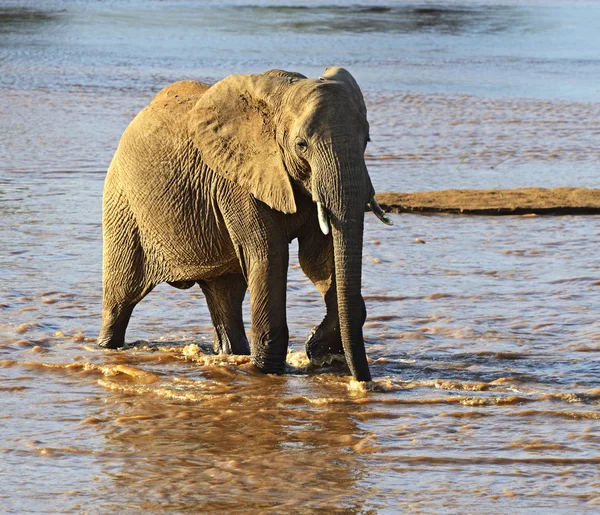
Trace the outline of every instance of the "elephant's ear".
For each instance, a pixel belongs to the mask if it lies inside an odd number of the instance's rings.
[[[367,110],[362,93],[354,77],[344,68],[335,66],[326,68],[324,74],[319,78],[322,80],[333,80],[345,83],[351,88],[354,93],[359,111],[362,115],[367,116]]]
[[[200,99],[190,113],[189,124],[190,134],[206,165],[214,171],[249,191],[252,195],[272,208],[285,213],[296,213],[296,205],[290,178],[286,170],[276,138],[276,120],[281,96],[290,83],[289,78],[260,75],[231,75],[211,87]]]

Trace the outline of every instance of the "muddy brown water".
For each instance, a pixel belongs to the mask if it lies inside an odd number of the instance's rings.
[[[365,333],[375,383],[368,388],[352,382],[344,369],[310,369],[301,345],[306,334],[323,315],[322,301],[293,258],[289,278],[290,353],[285,377],[268,377],[252,372],[246,357],[221,357],[210,354],[210,321],[201,293],[159,287],[137,309],[129,331],[130,349],[108,352],[95,346],[100,303],[96,212],[82,205],[76,222],[65,223],[30,213],[12,214],[14,249],[29,247],[29,252],[9,251],[12,274],[21,279],[1,295],[0,383],[2,414],[0,503],[18,512],[42,509],[48,501],[65,512],[102,512],[116,509],[185,512],[289,510],[341,513],[384,512],[398,505],[414,511],[480,510],[483,505],[501,512],[509,506],[545,511],[561,507],[598,510],[600,329],[597,313],[600,271],[591,248],[598,245],[600,230],[595,217],[509,218],[391,215],[396,225],[390,229],[369,218],[366,230],[364,292],[369,312]],[[61,195],[42,201],[37,208],[60,204]],[[66,188],[73,176],[54,180]],[[49,235],[45,228],[49,224],[61,227]]]
[[[215,79],[230,72],[255,71],[301,62],[295,69],[315,76],[322,61],[297,48],[331,48],[333,60],[346,63],[364,86],[373,131],[367,164],[379,191],[424,191],[451,188],[598,187],[598,58],[578,51],[580,39],[595,42],[598,8],[589,3],[514,3],[490,9],[489,2],[469,2],[436,12],[392,4],[363,12],[369,31],[352,24],[357,12],[330,1],[315,11],[233,3],[218,8],[215,3],[160,2],[144,8],[139,2],[46,2],[1,10],[0,139],[0,512],[15,513],[594,513],[600,512],[600,261],[600,220],[597,216],[501,217],[390,215],[396,225],[387,228],[368,214],[365,231],[363,292],[369,313],[364,332],[374,380],[368,387],[351,381],[345,368],[310,368],[302,346],[306,335],[325,313],[320,296],[299,269],[294,244],[288,281],[288,316],[291,339],[287,375],[276,377],[255,374],[245,357],[212,356],[210,319],[199,287],[183,292],[162,284],[136,308],[128,333],[129,348],[119,351],[100,350],[94,343],[100,323],[101,242],[100,209],[104,171],[125,125],[165,83],[182,78]],[[250,35],[238,17],[252,15],[256,21]],[[279,57],[273,58],[271,29],[278,35]],[[197,27],[214,35],[206,50]],[[563,41],[559,49],[543,46],[548,41]],[[520,33],[529,46],[514,43]]]

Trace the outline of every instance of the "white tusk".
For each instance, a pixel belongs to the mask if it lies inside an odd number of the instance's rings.
[[[330,230],[328,220],[328,216],[321,202],[317,202],[318,218],[320,227],[324,235],[328,235]]]
[[[385,215],[385,213],[376,201],[374,196],[367,205],[371,210],[383,223],[387,225],[392,226],[393,224],[392,220]]]

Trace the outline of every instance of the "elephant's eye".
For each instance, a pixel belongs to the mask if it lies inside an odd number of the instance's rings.
[[[306,152],[308,148],[308,144],[306,140],[299,138],[296,141],[296,146],[297,150],[301,153],[305,153]]]

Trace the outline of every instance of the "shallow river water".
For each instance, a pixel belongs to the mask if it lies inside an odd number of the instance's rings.
[[[307,333],[325,314],[320,296],[298,268],[294,243],[288,282],[288,315],[291,344],[286,376],[276,377],[254,374],[246,358],[212,356],[210,319],[200,288],[181,292],[162,284],[136,308],[123,352],[96,348],[101,306],[101,193],[105,170],[126,123],[166,84],[184,78],[213,81],[228,74],[282,67],[317,76],[326,65],[343,64],[355,74],[365,93],[372,130],[367,162],[378,191],[539,186],[599,187],[600,6],[593,2],[371,2],[347,7],[345,2],[137,2],[46,1],[10,1],[0,8],[0,484],[0,512],[17,513],[476,513],[596,513],[600,511],[600,278],[598,217],[480,217],[391,215],[395,225],[390,229],[368,214],[365,232],[363,291],[369,313],[364,332],[374,380],[369,386],[353,383],[344,368],[310,368],[302,345]]]

